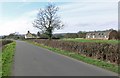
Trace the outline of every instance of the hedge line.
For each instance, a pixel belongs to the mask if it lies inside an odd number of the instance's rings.
[[[82,43],[84,42],[77,43],[79,42],[75,42],[67,41],[68,42],[64,41],[53,40],[49,41],[51,40],[38,39],[34,39],[31,41],[37,42],[41,44],[43,44],[47,46],[53,47],[54,48],[58,48],[63,50],[75,52],[79,54],[85,55],[85,56],[97,59],[104,61],[106,61],[112,63],[119,64],[119,55],[120,51],[118,47],[119,47],[118,44],[101,43],[94,43],[86,42]]]
[[[1,41],[0,42],[0,47],[10,43],[14,41],[8,40],[3,40]]]
[[[2,45],[5,45],[10,43],[14,41],[8,40],[2,40]]]
[[[0,41],[0,48],[2,45],[2,41]]]

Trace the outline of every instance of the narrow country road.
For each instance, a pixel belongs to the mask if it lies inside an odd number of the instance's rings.
[[[12,72],[12,76],[117,76],[117,74],[103,69],[95,66],[84,63],[68,57],[55,53],[50,51],[33,45],[26,42],[20,41],[15,41],[17,42],[16,51],[14,59],[14,63]]]

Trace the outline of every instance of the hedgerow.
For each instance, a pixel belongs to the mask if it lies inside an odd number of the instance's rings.
[[[86,42],[76,42],[66,41],[68,42],[64,41],[53,40],[37,39],[32,39],[32,41],[42,44],[43,44],[47,46],[53,47],[54,48],[58,48],[64,50],[73,52],[89,57],[96,59],[97,59],[108,62],[115,64],[119,64],[119,55],[120,49],[119,51],[119,46],[118,44],[102,43],[97,43],[99,42],[95,43],[97,42],[92,43]]]

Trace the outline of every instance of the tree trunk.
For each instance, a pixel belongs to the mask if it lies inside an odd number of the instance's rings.
[[[49,38],[49,40],[52,40],[52,33],[50,33]]]
[[[49,27],[48,32],[49,40],[52,40],[52,29],[50,28]]]

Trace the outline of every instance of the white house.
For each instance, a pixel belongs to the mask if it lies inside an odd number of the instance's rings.
[[[28,32],[25,36],[25,39],[36,38],[36,36],[34,36],[34,35],[30,33],[30,31],[28,31]]]

